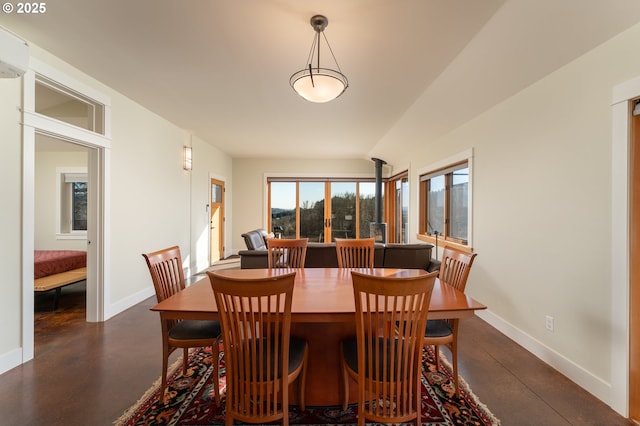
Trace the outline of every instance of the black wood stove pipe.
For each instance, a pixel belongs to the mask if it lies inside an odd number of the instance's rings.
[[[375,212],[374,219],[378,224],[382,223],[382,173],[382,166],[387,163],[383,160],[376,158],[372,158],[375,164]]]

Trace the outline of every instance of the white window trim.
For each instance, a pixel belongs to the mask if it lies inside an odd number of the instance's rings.
[[[71,174],[82,174],[87,175],[88,171],[87,167],[56,167],[56,180],[57,184],[56,197],[56,240],[87,240],[87,231],[78,231],[62,232],[61,228],[62,216],[62,187],[60,184],[64,175]]]

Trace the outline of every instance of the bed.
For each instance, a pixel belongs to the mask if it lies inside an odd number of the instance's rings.
[[[43,292],[55,290],[55,294],[53,306],[53,310],[57,309],[62,286],[63,287],[86,279],[86,251],[72,250],[34,250],[34,292]]]

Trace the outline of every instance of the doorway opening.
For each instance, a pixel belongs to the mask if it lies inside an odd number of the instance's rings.
[[[86,262],[84,262],[85,274],[79,272],[82,268],[82,252],[86,258],[88,226],[87,213],[88,201],[92,196],[88,190],[88,170],[89,148],[48,135],[36,134],[35,139],[34,191],[35,195],[34,216],[34,249],[43,256],[68,254],[70,258],[65,258],[52,272],[62,271],[54,275],[44,275],[46,271],[41,272],[34,266],[36,277],[44,276],[35,284],[43,281],[48,285],[36,286],[37,290],[34,295],[34,336],[36,347],[41,340],[54,336],[63,324],[68,324],[80,320],[84,322],[86,318],[87,295]],[[71,271],[63,271],[62,267],[66,263]]]

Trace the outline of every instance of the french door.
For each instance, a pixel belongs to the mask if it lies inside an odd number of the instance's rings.
[[[369,225],[374,219],[375,197],[375,183],[371,180],[344,180],[336,181],[306,180],[268,181],[269,219],[268,228],[279,238],[308,238],[310,242],[331,242],[338,238],[368,238],[370,233]]]

